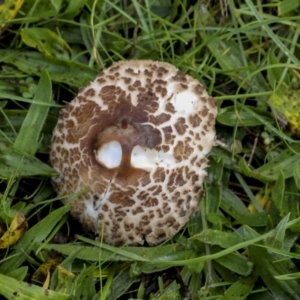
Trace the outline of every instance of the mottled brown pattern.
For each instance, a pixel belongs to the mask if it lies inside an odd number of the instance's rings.
[[[144,205],[147,207],[151,207],[156,206],[160,203],[159,202],[157,198],[148,198],[150,199],[146,199],[148,200],[144,202]]]
[[[150,72],[147,68],[145,71],[144,69],[144,74],[149,77],[152,77],[153,76],[153,72]]]
[[[160,125],[166,122],[167,121],[169,121],[171,117],[170,115],[165,113],[161,113],[160,115],[156,116],[150,115],[149,118],[149,122],[150,122],[155,125]]]
[[[169,113],[173,114],[175,111],[175,109],[172,103],[167,103],[165,107],[166,111]]]
[[[124,195],[125,194],[119,193],[112,193],[110,196],[109,200],[111,203],[120,204],[124,207],[130,207],[134,205],[135,203],[135,201],[131,199],[132,198]]]
[[[165,151],[165,153],[170,151],[170,146],[168,145],[162,145],[162,149],[164,153]]]
[[[157,86],[155,90],[155,93],[158,94],[159,94],[163,97],[165,97],[167,94],[167,90],[166,88],[161,86]]]
[[[164,168],[160,167],[158,167],[155,171],[153,175],[153,178],[156,183],[163,182],[164,182],[165,178],[166,177]]]
[[[193,166],[196,160],[197,160],[197,156],[196,156],[191,159],[191,163]]]
[[[89,96],[92,97],[95,95],[95,90],[91,88],[88,89],[84,92],[84,96],[89,97]]]
[[[159,105],[158,103],[158,99],[159,99],[155,93],[150,92],[146,92],[144,93],[140,93],[137,95],[138,101],[137,109],[139,109],[143,110],[147,113],[153,113],[157,111]]]
[[[100,84],[104,83],[107,81],[105,79],[100,77],[100,78],[97,79],[97,82]]]
[[[201,123],[202,119],[200,118],[198,114],[193,114],[189,116],[189,120],[193,128],[198,127]]]
[[[196,80],[184,74],[168,63],[149,61],[126,61],[116,63],[99,73],[95,81],[80,89],[78,96],[60,111],[58,122],[53,134],[50,155],[51,166],[61,175],[53,178],[53,185],[59,194],[67,196],[86,191],[74,201],[72,197],[62,199],[63,203],[72,200],[71,213],[88,229],[99,235],[104,234],[99,239],[114,245],[142,244],[146,241],[150,245],[156,245],[180,230],[188,220],[192,213],[198,209],[199,201],[203,193],[202,183],[206,176],[204,169],[207,165],[206,155],[214,144],[214,127],[217,110],[215,100],[208,95],[203,86]],[[97,153],[105,144],[115,141],[119,143],[122,153],[120,164],[110,168],[98,158]],[[132,153],[136,146],[151,154],[149,160],[142,160],[135,165],[132,164]],[[173,99],[182,92],[186,93],[181,101],[187,101],[186,107],[194,107],[186,112],[181,108],[186,106],[183,102],[177,112],[177,104]]]
[[[199,84],[198,84],[194,87],[194,91],[197,95],[201,96],[206,93],[206,92],[204,88],[204,87]],[[201,101],[203,101],[205,103],[209,97],[207,96],[203,97],[201,97]]]
[[[204,118],[205,117],[207,116],[209,111],[207,107],[205,105],[201,112],[201,114]]]
[[[181,84],[181,88],[185,90],[188,89],[188,85],[181,83],[180,86]]]
[[[175,124],[174,125],[174,126],[176,130],[179,135],[184,135],[186,131],[188,128],[187,124],[184,123],[186,122],[185,118],[181,117],[179,118],[178,118]]]
[[[175,135],[173,133],[172,135],[173,131],[173,130],[171,126],[166,127],[162,128],[164,135],[166,145],[167,144],[173,144],[174,139]]]
[[[178,71],[177,72],[175,76],[172,76],[172,79],[175,81],[182,82],[180,83],[185,83],[187,82],[187,78],[186,77],[182,72]]]

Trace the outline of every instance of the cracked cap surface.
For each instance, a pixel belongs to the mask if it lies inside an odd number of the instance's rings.
[[[76,218],[88,229],[93,231],[98,235],[102,235],[105,242],[115,245],[131,245],[142,244],[146,241],[150,245],[155,245],[178,232],[187,222],[191,214],[197,210],[202,193],[202,183],[206,176],[207,160],[205,156],[215,143],[215,121],[217,109],[214,99],[208,95],[203,86],[195,79],[182,73],[171,64],[147,60],[118,61],[110,67],[99,73],[95,80],[80,90],[78,96],[64,107],[60,112],[58,122],[53,133],[50,155],[51,166],[61,175],[52,179],[57,192],[62,195],[69,195],[88,187],[88,192],[80,196],[71,204],[71,214]]]

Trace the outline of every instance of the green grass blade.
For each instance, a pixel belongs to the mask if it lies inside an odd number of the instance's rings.
[[[239,280],[231,285],[225,292],[223,296],[222,296],[216,299],[218,300],[242,300],[247,298],[251,292],[254,286],[254,284],[258,277],[257,272],[256,273],[248,276]]]
[[[75,62],[44,55],[37,52],[29,51],[14,51],[0,50],[0,62],[4,62],[16,66],[20,70],[28,75],[32,75],[41,76],[42,70],[46,69],[49,73],[50,76],[53,81],[58,82],[70,84],[72,86],[80,87],[85,85],[85,84],[96,76],[97,72],[93,69],[82,64]]]
[[[249,252],[251,257],[258,271],[259,275],[270,290],[273,295],[277,299],[296,299],[300,293],[300,281],[295,279],[288,281],[281,281],[275,278],[277,276],[281,274],[288,274],[289,272],[288,264],[284,261],[275,262],[276,258],[265,249],[259,247],[253,246],[249,246]],[[255,236],[252,231],[248,228],[245,232],[248,238],[252,238]]]
[[[58,173],[49,166],[33,156],[22,152],[17,149],[11,145],[6,144],[1,142],[0,145],[0,178],[4,179],[8,179],[14,176],[22,177],[26,177],[38,175],[47,176],[54,176]]]
[[[84,268],[82,272],[77,276],[76,281],[76,289],[74,294],[75,294],[72,299],[77,300],[92,300],[96,293],[96,291],[94,283],[95,265],[91,265],[91,266]]]
[[[44,125],[46,119],[48,114],[49,106],[40,106],[37,104],[32,104],[29,109],[13,146],[19,150],[19,151],[29,153],[27,154],[33,155],[36,153],[39,143],[40,135]],[[43,102],[51,104],[52,100],[52,89],[51,80],[47,71],[43,69],[41,76],[36,93],[33,100],[37,100]]]
[[[216,259],[215,261],[222,265],[223,266],[227,269],[237,274],[245,276],[249,275],[252,271],[253,267],[253,263],[246,257],[240,254],[236,253],[231,253],[227,255]]]
[[[109,292],[107,296],[107,300],[112,300],[117,299],[123,295],[133,283],[140,281],[140,276],[132,276],[129,269],[127,268],[119,273],[114,279],[111,284]]]
[[[259,23],[261,24],[268,34],[268,35],[277,46],[281,49],[282,53],[290,59],[294,64],[299,65],[299,60],[295,57],[293,53],[292,54],[288,48],[287,48],[285,44],[283,44],[279,38],[273,31],[264,21],[261,16],[261,15],[258,11],[254,5],[252,0],[245,0],[249,8]]]
[[[8,299],[33,300],[31,299],[48,300],[64,300],[71,299],[71,296],[42,288],[38,286],[26,283],[27,282],[17,281],[16,279],[0,274],[0,294]]]

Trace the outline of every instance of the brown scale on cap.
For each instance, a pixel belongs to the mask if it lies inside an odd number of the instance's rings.
[[[192,213],[196,211],[203,191],[202,184],[206,176],[207,159],[205,157],[215,142],[215,120],[217,109],[214,99],[208,95],[203,86],[195,79],[178,71],[175,67],[165,62],[142,61],[121,61],[102,71],[94,81],[80,91],[77,97],[61,110],[58,122],[53,134],[50,156],[51,166],[61,174],[53,180],[54,187],[60,195],[70,195],[87,187],[89,191],[74,201],[71,206],[71,213],[88,229],[93,231],[98,235],[102,235],[105,242],[115,245],[130,244],[143,244],[145,240],[150,245],[155,245],[178,232],[186,223]]]

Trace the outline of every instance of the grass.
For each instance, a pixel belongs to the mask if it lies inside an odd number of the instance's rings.
[[[161,0],[129,1],[92,1],[88,0],[68,1],[7,0],[0,3],[0,227],[0,294],[3,299],[202,299],[210,300],[300,299],[300,247],[299,243],[300,225],[299,197],[300,179],[299,50],[300,6],[298,1],[278,0],[178,1]],[[219,109],[216,127],[220,143],[210,154],[209,176],[205,184],[206,193],[197,212],[181,232],[161,245],[154,247],[114,247],[96,241],[70,217],[68,205],[62,206],[50,183],[50,178],[56,174],[48,165],[48,151],[52,130],[56,123],[59,109],[76,95],[79,88],[95,77],[100,70],[117,60],[135,58],[167,61],[198,79],[216,99]]]

